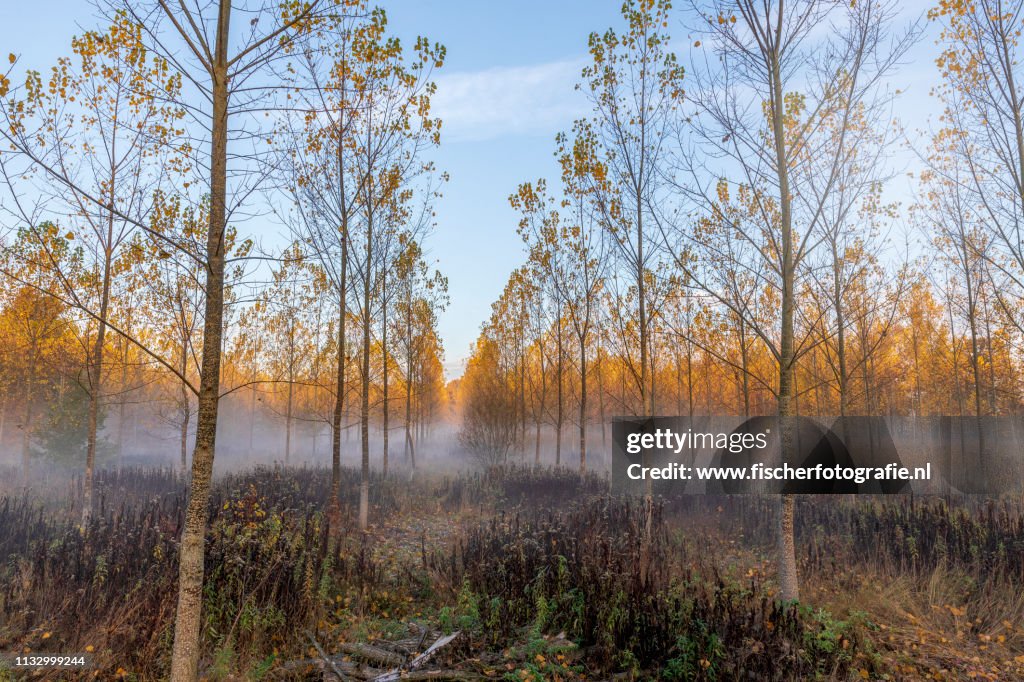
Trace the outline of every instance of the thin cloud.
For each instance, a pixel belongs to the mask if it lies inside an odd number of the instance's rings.
[[[479,141],[511,135],[527,135],[551,133],[568,127],[574,119],[585,115],[587,108],[585,100],[574,88],[584,64],[583,58],[521,67],[497,67],[479,71],[443,74],[437,78],[438,90],[434,100],[434,112],[444,120],[443,129],[446,141]]]

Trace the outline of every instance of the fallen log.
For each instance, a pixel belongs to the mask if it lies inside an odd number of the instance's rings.
[[[394,680],[399,680],[403,682],[428,681],[426,680],[453,682],[475,682],[484,678],[478,674],[455,670],[420,670],[400,673],[398,677],[390,678],[392,677],[382,678],[384,677],[373,678],[372,682],[378,682],[383,679]]]
[[[425,670],[421,669],[436,653],[456,639],[460,635],[458,631],[438,639],[425,650],[411,659],[381,646],[359,643],[344,643],[338,646],[342,653],[328,655],[313,635],[307,631],[307,637],[319,655],[319,658],[296,660],[282,664],[281,669],[286,671],[312,667],[322,671],[326,679],[328,675],[346,682],[356,681],[377,682],[433,681],[468,682],[484,679],[480,674],[452,669]],[[372,667],[352,658],[390,666],[390,671]],[[421,645],[430,631],[425,631],[418,641]],[[398,643],[387,643],[393,646]]]
[[[389,672],[374,679],[374,682],[398,682],[399,680],[420,679],[439,679],[434,677],[410,677],[421,667],[439,650],[454,640],[459,636],[460,632],[457,631],[449,635],[436,640],[427,650],[417,656],[405,666]],[[427,671],[430,672],[455,672],[453,671]]]
[[[388,650],[382,647],[367,644],[357,643],[343,643],[339,645],[339,649],[346,654],[389,667],[398,667],[406,663],[406,657]]]
[[[338,656],[328,656],[327,659],[321,658],[313,658],[288,661],[281,664],[279,670],[286,674],[291,674],[297,671],[304,671],[319,670],[334,679],[338,677],[335,667],[348,680],[371,680],[388,671],[371,667],[364,664],[349,660],[345,660],[344,656]]]

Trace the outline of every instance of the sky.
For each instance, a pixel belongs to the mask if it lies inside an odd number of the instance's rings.
[[[442,147],[436,155],[438,167],[449,172],[451,178],[437,207],[438,226],[427,247],[449,280],[451,304],[440,320],[440,331],[446,347],[446,369],[449,377],[459,376],[471,345],[513,270],[525,261],[525,249],[515,229],[519,219],[507,201],[520,183],[541,177],[556,178],[559,172],[553,156],[555,135],[587,112],[585,97],[573,89],[587,58],[587,36],[593,30],[603,30],[615,23],[620,3],[587,1],[511,2],[459,0],[402,1],[386,3],[392,28],[403,38],[421,33],[446,44],[448,61],[439,76],[435,108],[443,123]]]
[[[525,251],[516,230],[518,219],[506,200],[522,181],[559,177],[553,155],[555,135],[587,112],[585,97],[573,88],[587,59],[587,34],[620,25],[620,0],[383,0],[391,30],[406,43],[423,34],[447,47],[447,62],[437,74],[438,91],[434,101],[435,113],[443,119],[442,146],[431,155],[437,166],[451,176],[436,207],[438,226],[425,245],[428,256],[448,278],[451,303],[438,322],[446,350],[446,371],[450,379],[460,375],[471,345],[512,271],[525,260]],[[71,36],[92,25],[93,10],[89,0],[47,0],[43,2],[0,0],[0,54],[17,53],[25,65],[45,70],[68,49]],[[908,54],[905,65],[894,79],[905,92],[896,113],[911,129],[927,127],[926,112],[934,112],[937,104],[927,96],[934,79],[934,38],[928,33]],[[905,3],[904,16],[918,16],[928,6],[917,0]],[[669,27],[677,44],[688,43],[682,23]],[[259,227],[271,235],[284,229],[270,224]]]

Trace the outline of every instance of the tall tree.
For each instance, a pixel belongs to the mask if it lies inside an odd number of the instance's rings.
[[[970,3],[940,0],[927,16],[940,25],[939,44],[942,50],[936,62],[942,80],[937,91],[943,106],[942,127],[936,134],[935,144],[941,146],[941,155],[930,154],[929,169],[934,176],[954,185],[984,226],[986,248],[974,254],[988,262],[997,281],[994,291],[995,299],[1020,334],[1024,334],[1024,151],[1024,93],[1020,61],[1020,39],[1024,17],[1024,3],[1018,1],[982,0]]]
[[[594,157],[594,139],[586,125],[577,125],[578,135],[570,145],[566,137],[560,135],[558,156],[562,171],[562,181],[565,197],[556,205],[547,195],[545,181],[521,185],[517,194],[511,197],[512,205],[524,214],[518,230],[530,248],[530,256],[543,275],[560,314],[571,329],[577,345],[577,365],[579,373],[578,427],[579,435],[579,471],[585,473],[587,464],[587,391],[589,348],[596,322],[598,303],[608,262],[605,249],[606,241],[595,223],[590,194],[594,175],[601,176],[604,172]],[[558,319],[558,338],[560,342],[562,319]]]
[[[390,232],[387,228],[387,210],[395,205],[396,199],[413,180],[433,168],[421,158],[426,149],[440,143],[440,120],[431,117],[431,98],[436,89],[431,74],[444,63],[445,48],[420,36],[408,56],[400,40],[387,34],[387,19],[383,9],[374,9],[367,28],[352,45],[355,57],[363,66],[356,87],[359,93],[355,99],[363,103],[363,109],[353,122],[353,162],[362,181],[359,191],[361,210],[357,235],[349,254],[360,289],[357,308],[362,327],[360,392],[361,477],[359,512],[359,527],[367,529],[369,513],[370,419],[371,356],[374,307],[373,295],[387,271],[386,252],[383,247]]]
[[[669,25],[671,4],[668,0],[626,0],[620,10],[627,26],[621,33],[609,28],[604,34],[591,33],[588,43],[592,61],[583,71],[583,83],[576,87],[588,96],[594,111],[591,122],[594,152],[600,162],[601,174],[591,174],[590,190],[600,217],[600,223],[609,233],[635,288],[634,304],[640,357],[630,361],[630,370],[639,394],[638,414],[652,414],[650,379],[650,307],[649,282],[655,255],[653,245],[656,232],[653,215],[657,203],[663,195],[666,156],[665,149],[683,93],[683,70],[669,48],[670,37],[664,28]]]
[[[167,61],[146,51],[142,43],[143,28],[124,14],[116,14],[104,31],[88,31],[72,40],[72,56],[59,59],[46,82],[37,72],[29,72],[17,96],[0,106],[0,115],[7,121],[3,135],[14,153],[2,163],[4,178],[13,201],[8,204],[15,219],[35,230],[41,211],[80,238],[94,275],[77,281],[59,269],[59,260],[50,259],[57,277],[58,295],[89,314],[96,323],[90,341],[86,388],[89,398],[82,520],[87,523],[92,511],[98,420],[104,398],[105,358],[111,301],[117,290],[113,276],[119,250],[147,212],[150,191],[162,181],[162,163],[173,169],[181,160],[168,150],[185,111],[172,102],[182,87],[180,76],[170,73]]]
[[[688,97],[693,109],[685,118],[675,183],[704,215],[723,215],[717,207],[723,179],[732,176],[734,185],[747,187],[755,218],[748,225],[728,224],[748,246],[743,250],[752,259],[737,266],[752,273],[777,296],[779,311],[776,328],[752,328],[772,354],[778,369],[777,412],[784,420],[796,414],[795,362],[810,347],[797,337],[798,294],[820,243],[823,215],[841,181],[843,165],[858,141],[853,131],[856,112],[881,110],[894,95],[882,89],[882,79],[892,72],[918,32],[913,28],[893,36],[890,27],[897,8],[891,3],[870,0],[842,6],[830,1],[762,2],[715,2],[710,9],[694,5],[693,14],[708,55],[696,70]],[[799,598],[793,534],[793,498],[783,496],[778,517],[779,576],[783,599]],[[697,286],[714,296],[719,291],[689,270],[691,247],[684,229],[665,235],[678,263]],[[826,38],[819,38],[815,28],[831,20],[837,30]],[[720,167],[706,168],[705,159],[722,159]],[[789,449],[788,429],[783,429],[783,448]]]
[[[182,125],[189,170],[202,176],[202,191],[209,203],[206,242],[199,254],[172,242],[186,255],[202,262],[205,294],[195,442],[188,499],[180,551],[178,598],[170,680],[181,682],[196,680],[198,674],[205,534],[216,439],[225,315],[225,274],[228,256],[224,245],[229,216],[252,198],[250,193],[266,179],[267,171],[261,161],[268,152],[266,124],[262,112],[280,105],[280,90],[268,76],[275,65],[294,51],[299,40],[345,12],[346,8],[338,1],[316,0],[282,3],[260,0],[250,3],[233,3],[229,0],[191,6],[156,0],[144,3],[125,0],[105,0],[111,13],[122,13],[142,28],[141,45],[160,58],[192,97],[175,99],[189,113]],[[232,20],[243,13],[249,23],[243,32],[232,32]],[[249,147],[251,152],[228,156],[229,141],[241,149]]]

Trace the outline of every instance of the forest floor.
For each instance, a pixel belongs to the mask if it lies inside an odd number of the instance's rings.
[[[1022,593],[1014,594],[1011,586],[994,601],[972,599],[974,578],[940,565],[924,575],[886,572],[852,559],[827,571],[806,569],[802,575],[801,599],[842,622],[854,618],[871,625],[864,631],[894,680],[1024,680],[1024,624],[1020,620]],[[766,594],[775,595],[775,555],[768,547],[753,547],[725,532],[719,524],[702,524],[700,532],[680,532],[680,542],[698,543],[700,552],[715,559],[721,571],[735,579],[766,577]]]
[[[925,577],[884,575],[870,568],[851,563],[839,571],[803,576],[802,599],[841,622],[853,617],[871,624],[866,630],[874,651],[878,653],[893,680],[1024,680],[1024,624],[1007,619],[1019,615],[1022,595],[1017,595],[1017,604],[1005,603],[987,605],[1008,615],[990,628],[981,628],[982,619],[968,612],[983,606],[969,601],[965,575],[939,567]],[[484,520],[478,509],[474,512],[452,512],[426,517],[409,515],[370,529],[377,558],[397,571],[419,559],[424,546],[433,551],[449,551],[454,540],[465,529]],[[766,578],[765,594],[775,595],[775,555],[762,546],[754,548],[732,537],[717,524],[704,523],[675,529],[675,541],[690,545],[695,554],[712,557],[721,573],[734,581]],[[383,624],[366,634],[368,642],[387,635],[389,628]],[[515,671],[518,663],[507,649],[503,667]],[[495,674],[493,667],[476,666],[490,677]],[[565,673],[564,679],[574,679],[571,670]]]
[[[1000,604],[977,604],[970,600],[970,577],[940,565],[926,576],[890,575],[852,561],[838,570],[814,571],[803,577],[803,600],[836,621],[845,622],[852,618],[868,624],[865,633],[889,679],[926,680],[1024,680],[1024,626],[1009,619],[1019,617],[1022,596]],[[488,511],[476,509],[425,516],[413,513],[389,518],[386,523],[368,529],[375,559],[393,571],[394,580],[420,561],[424,552],[449,553],[454,542],[469,528],[479,525],[497,514],[510,514],[517,510]],[[730,581],[764,580],[764,592],[770,597],[776,595],[774,554],[766,547],[757,547],[731,536],[719,523],[671,523],[674,542],[688,546],[693,554],[713,558],[715,566]],[[500,656],[478,652],[471,667],[489,677],[510,671],[525,679],[531,677],[528,668],[521,668],[514,647],[505,649]],[[386,617],[373,618],[338,635],[342,639],[356,638],[371,642],[403,630],[400,622],[389,621]],[[991,622],[993,610],[1006,615],[991,627],[982,627],[982,619],[968,612],[984,607]],[[558,679],[588,678],[568,667],[558,675]],[[416,611],[415,617],[431,616],[430,612]],[[454,602],[459,596],[452,591],[447,597]],[[631,679],[632,675],[619,673],[616,678]],[[858,679],[875,678],[860,672]]]
[[[347,679],[365,679],[398,668],[439,638],[443,644],[429,662],[402,679],[498,679],[522,682],[586,680],[966,680],[1024,680],[1024,513],[1010,502],[801,499],[797,508],[801,604],[776,602],[771,501],[750,496],[664,500],[654,506],[606,496],[606,481],[561,470],[508,470],[446,478],[373,480],[371,526],[363,533],[352,528],[357,478],[346,471],[344,532],[330,533],[322,513],[331,476],[322,469],[262,469],[225,477],[216,486],[208,547],[202,670],[204,680],[336,679],[329,658]],[[100,476],[106,502],[91,526],[82,529],[64,509],[0,491],[0,653],[89,652],[97,668],[92,672],[0,672],[0,679],[161,679],[167,669],[173,618],[176,541],[184,500],[184,482],[172,473],[137,470]]]

